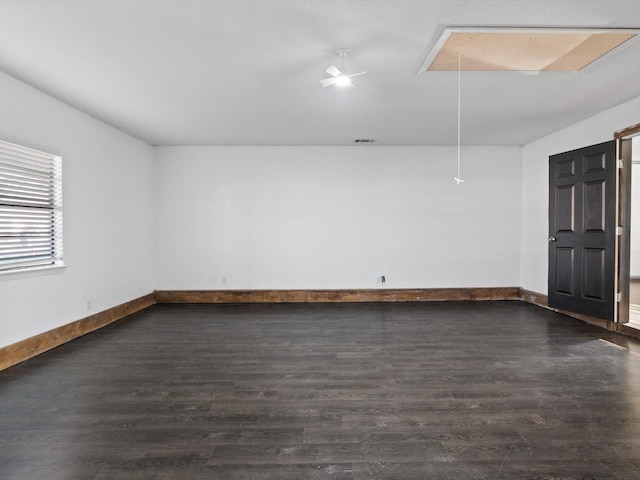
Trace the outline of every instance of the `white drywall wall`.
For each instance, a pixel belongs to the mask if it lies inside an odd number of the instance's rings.
[[[458,186],[453,179],[456,173],[456,149],[449,147],[404,147],[358,146],[350,147],[161,147],[156,149],[157,197],[157,289],[304,289],[377,288],[377,277],[385,274],[388,288],[471,287],[519,286],[520,275],[521,148],[513,147],[471,147],[462,149],[462,175],[466,182]]]
[[[613,133],[640,122],[640,97],[624,103],[527,145],[523,147],[522,192],[522,278],[520,283],[523,288],[547,295],[548,245],[548,156],[613,139]]]
[[[0,137],[42,146],[62,155],[63,176],[64,254],[66,269],[46,273],[0,275],[0,347],[10,344],[130,300],[153,291],[153,206],[153,148],[54,99],[0,72]]]

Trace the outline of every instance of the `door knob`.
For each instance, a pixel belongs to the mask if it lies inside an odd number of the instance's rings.
[[[550,242],[555,242],[556,240],[556,238],[554,237],[549,237],[548,240]]]

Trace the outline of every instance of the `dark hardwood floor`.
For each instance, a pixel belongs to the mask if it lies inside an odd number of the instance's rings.
[[[640,479],[640,343],[518,301],[479,303],[254,305],[158,305],[0,373],[0,479],[109,479],[339,480],[512,479]]]

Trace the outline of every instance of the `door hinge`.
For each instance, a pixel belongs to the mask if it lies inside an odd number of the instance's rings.
[[[616,236],[622,236],[624,233],[624,227],[620,226],[619,226],[617,227],[616,228]]]
[[[622,292],[618,292],[616,295],[616,300],[617,302],[621,302],[622,300]]]
[[[619,169],[623,169],[624,167],[624,160],[622,159],[618,159],[617,162],[617,168]]]

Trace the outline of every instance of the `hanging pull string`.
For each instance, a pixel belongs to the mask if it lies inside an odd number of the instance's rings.
[[[460,163],[461,155],[461,54],[462,53],[458,52],[458,107],[457,130],[457,175],[454,179],[458,185],[465,182],[461,178],[461,161]]]

